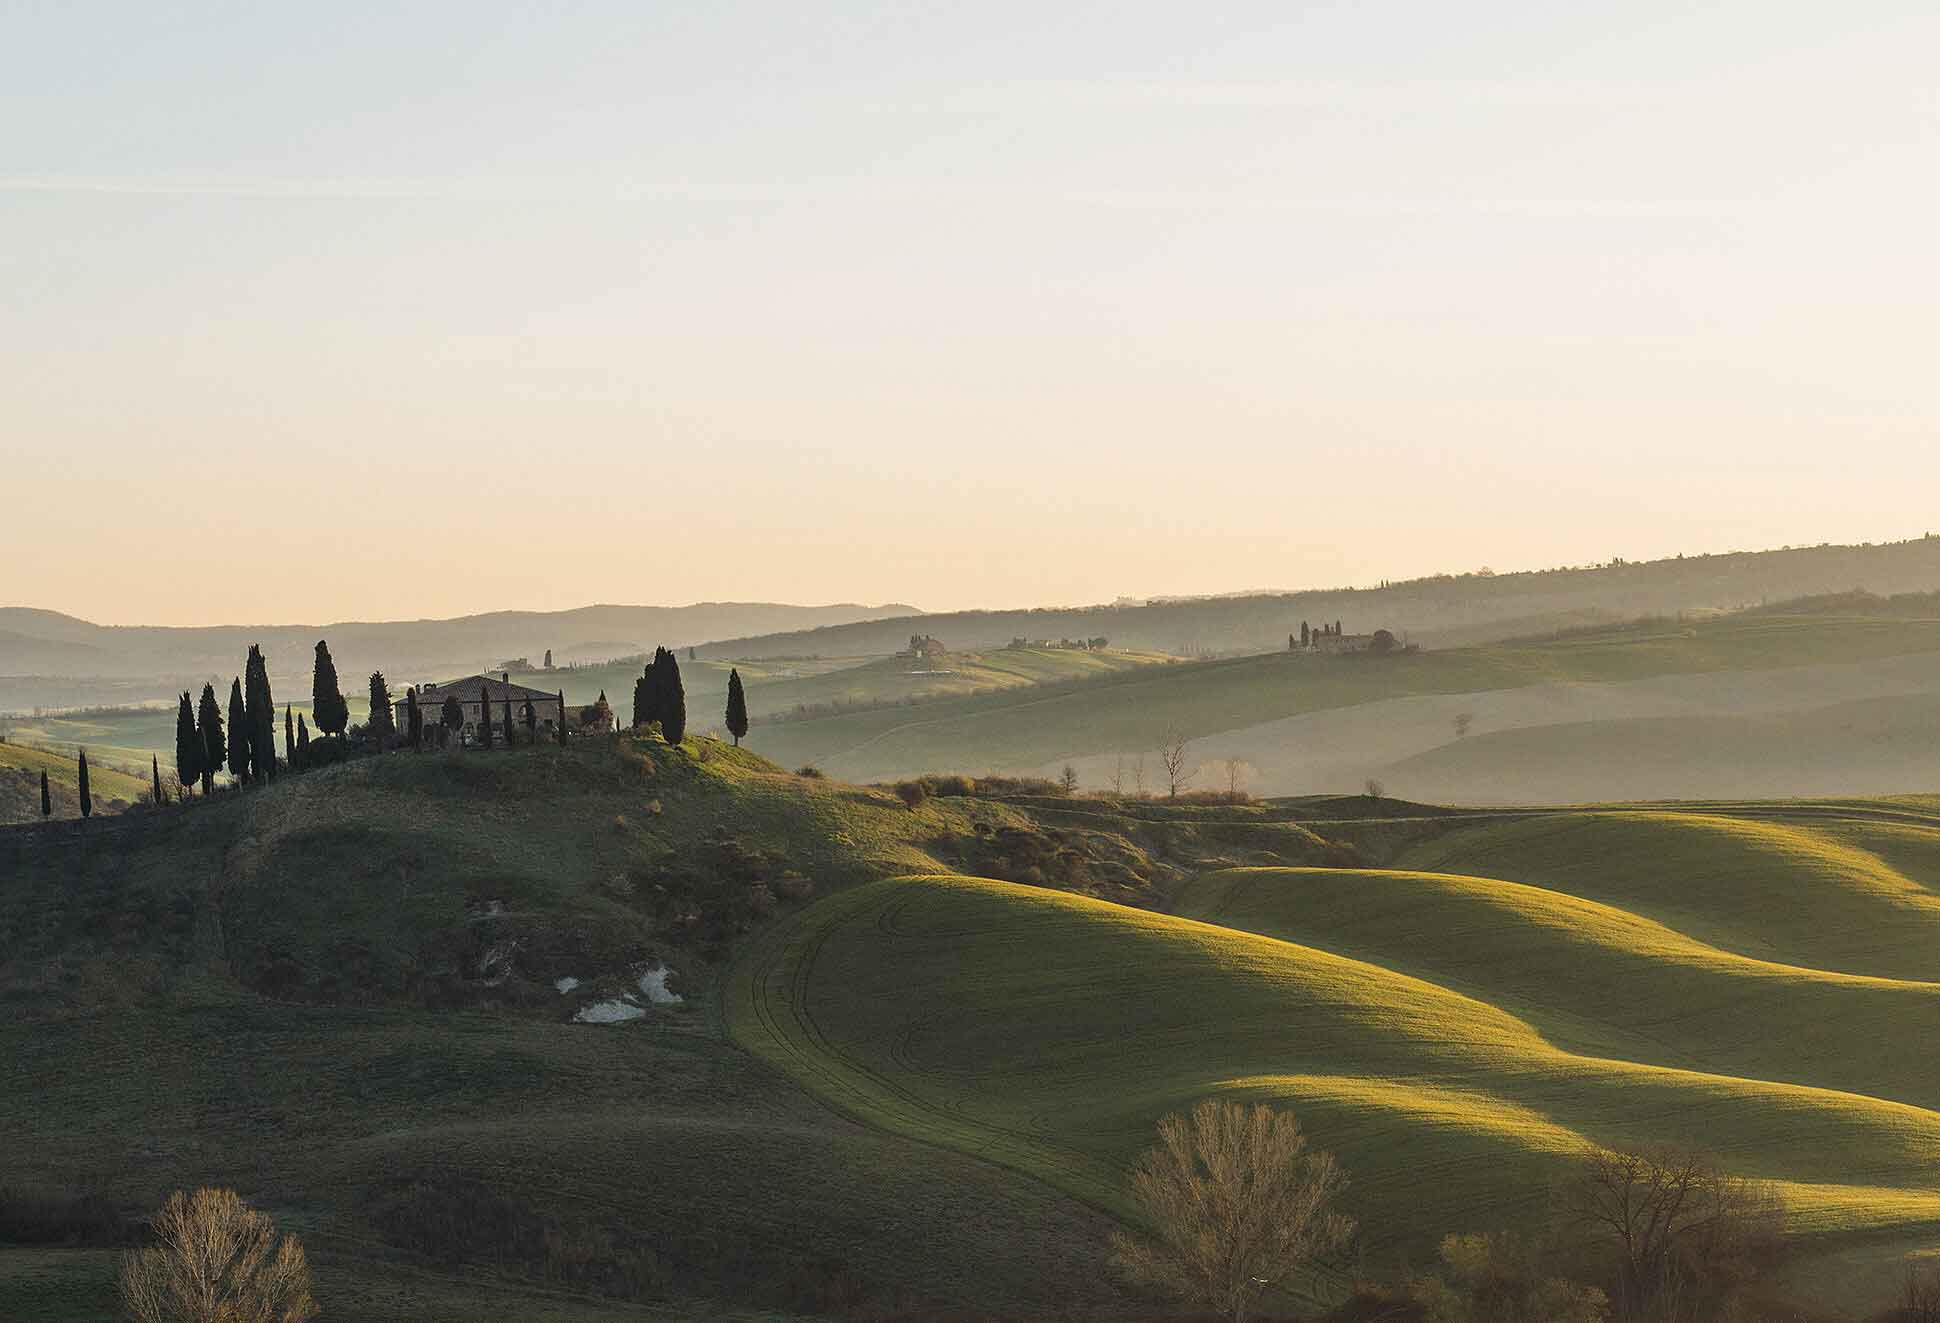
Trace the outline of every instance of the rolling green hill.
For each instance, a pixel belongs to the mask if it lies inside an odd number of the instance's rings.
[[[1720,806],[1712,813],[1587,813],[1444,825],[1447,833],[1402,855],[1463,872],[1302,869],[1218,871],[1181,887],[1173,916],[964,877],[934,876],[876,882],[792,916],[760,938],[729,986],[729,1022],[738,1038],[853,1112],[884,1126],[1008,1163],[1115,1208],[1121,1172],[1160,1114],[1208,1093],[1286,1102],[1354,1174],[1353,1206],[1376,1252],[1420,1256],[1445,1232],[1541,1221],[1548,1186],[1588,1144],[1682,1143],[1714,1150],[1732,1171],[1772,1182],[1809,1254],[1792,1281],[1836,1306],[1852,1306],[1891,1291],[1890,1253],[1940,1244],[1940,1073],[1913,1050],[1940,999],[1932,974],[1935,872],[1909,876],[1859,843],[1884,829],[1906,862],[1932,863],[1933,804],[1913,802],[1805,807],[1790,821],[1777,806]]]

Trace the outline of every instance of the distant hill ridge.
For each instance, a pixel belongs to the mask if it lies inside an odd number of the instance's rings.
[[[1181,652],[1254,653],[1282,648],[1301,622],[1344,621],[1349,633],[1384,627],[1431,647],[1483,643],[1570,628],[1710,608],[1736,609],[1809,595],[1929,593],[1940,589],[1940,536],[1899,542],[1724,553],[1509,573],[1444,574],[1367,588],[1339,588],[1247,596],[1151,599],[1142,604],[930,613],[922,617],[922,630],[955,650],[1000,647],[1014,638],[1109,637],[1113,646]],[[852,656],[893,652],[907,644],[910,622],[886,618],[731,639],[707,645],[706,656],[759,659],[793,655]]]
[[[802,606],[771,603],[706,602],[677,607],[600,604],[559,611],[501,611],[441,620],[182,627],[100,625],[46,609],[0,606],[0,675],[52,674],[109,678],[154,678],[236,670],[250,643],[261,643],[273,666],[308,671],[310,651],[319,637],[327,637],[338,654],[371,657],[396,670],[476,669],[497,660],[529,654],[536,661],[549,648],[565,650],[588,639],[636,640],[690,646],[729,636],[849,623],[891,615],[904,618],[921,613],[908,604]]]

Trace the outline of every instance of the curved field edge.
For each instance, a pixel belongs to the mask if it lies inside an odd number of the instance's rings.
[[[1940,1114],[1850,1093],[1569,1054],[1505,1011],[1425,981],[1307,947],[1003,883],[927,875],[872,883],[803,910],[763,936],[730,973],[725,1011],[733,1037],[839,1108],[871,1123],[1025,1171],[1123,1216],[1122,1172],[1161,1114],[1211,1093],[1290,1104],[1320,1145],[1337,1151],[1358,1185],[1350,1199],[1376,1250],[1418,1253],[1448,1231],[1511,1225],[1539,1216],[1548,1187],[1589,1144],[1680,1142],[1713,1148],[1731,1170],[1770,1182],[1814,1254],[1887,1240],[1928,1245],[1940,1239],[1940,1194],[1926,1184],[1940,1152]]]

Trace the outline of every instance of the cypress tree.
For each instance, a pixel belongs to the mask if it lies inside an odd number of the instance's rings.
[[[567,746],[567,730],[566,711],[562,689],[557,694],[557,729],[556,733],[558,742],[562,748]]]
[[[164,803],[162,785],[160,780],[158,755],[151,754],[152,791],[154,805],[160,807]]]
[[[731,668],[728,684],[725,718],[727,728],[737,746],[750,728],[743,685],[736,669]]]
[[[440,724],[447,732],[454,734],[463,727],[463,706],[456,693],[447,695],[441,707]]]
[[[374,671],[369,678],[369,695],[370,711],[368,727],[381,752],[396,733],[395,714],[386,679],[381,671]]]
[[[181,694],[178,710],[176,733],[176,765],[178,782],[185,787],[192,787],[201,776],[204,750],[201,736],[196,728],[195,713],[191,705],[191,696],[187,690]]]
[[[481,689],[480,735],[482,747],[488,749],[493,748],[493,735],[488,684],[482,684]]]
[[[48,775],[44,768],[41,773],[40,783],[41,797],[41,810],[43,818],[51,817],[51,796]]]
[[[643,674],[635,681],[633,702],[632,727],[636,730],[643,728],[652,718],[653,701],[652,697],[653,675],[653,666],[658,662],[658,649],[654,662],[643,668]]]
[[[678,746],[684,739],[686,720],[685,696],[676,655],[669,649],[660,668],[659,720],[662,724],[663,736],[670,745]]]
[[[198,733],[203,743],[203,755],[200,761],[200,773],[205,797],[212,792],[214,776],[224,769],[227,747],[221,711],[212,683],[205,683],[198,710]]]
[[[228,705],[228,764],[232,776],[242,785],[250,782],[250,763],[248,747],[248,726],[240,678],[232,678],[232,688]]]
[[[513,748],[515,741],[515,730],[509,686],[503,704],[503,732],[507,749]]]
[[[307,764],[310,739],[307,724],[303,715],[299,714],[297,718],[296,755],[295,762],[299,765]]]
[[[423,741],[423,719],[415,686],[411,686],[407,688],[406,702],[408,735],[414,752],[421,750]]]
[[[84,748],[78,752],[78,791],[80,811],[84,819],[91,817],[92,808],[88,764]]]
[[[245,708],[248,718],[248,745],[253,775],[258,782],[268,782],[275,777],[274,721],[273,700],[265,662],[259,646],[251,645],[246,663],[245,678]]]
[[[290,770],[296,770],[299,766],[293,722],[291,705],[286,704],[284,727],[285,755]]]
[[[522,716],[528,738],[528,743],[536,744],[536,712],[529,698],[523,703]]]
[[[320,639],[315,648],[315,665],[313,677],[313,711],[319,733],[326,735],[344,735],[348,724],[348,708],[339,688],[338,676],[326,642]]]
[[[1339,637],[1343,635],[1342,623],[1337,619],[1333,627],[1333,632],[1334,636]]]

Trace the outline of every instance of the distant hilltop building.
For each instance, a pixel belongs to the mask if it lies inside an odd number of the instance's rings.
[[[1395,651],[1401,646],[1393,633],[1386,629],[1379,629],[1369,634],[1351,634],[1344,632],[1339,622],[1312,627],[1303,621],[1299,635],[1289,635],[1289,650],[1331,655],[1362,653],[1384,654]]]
[[[496,730],[503,723],[505,703],[510,700],[514,722],[523,730],[525,723],[525,705],[531,704],[536,729],[550,732],[557,730],[563,718],[557,694],[509,682],[509,673],[498,678],[476,675],[420,687],[418,701],[426,727],[437,726],[446,698],[456,697],[464,713],[463,736],[476,736],[479,719],[481,692],[487,693],[492,706],[491,719]],[[407,706],[402,700],[394,703],[399,731],[408,729]]]

